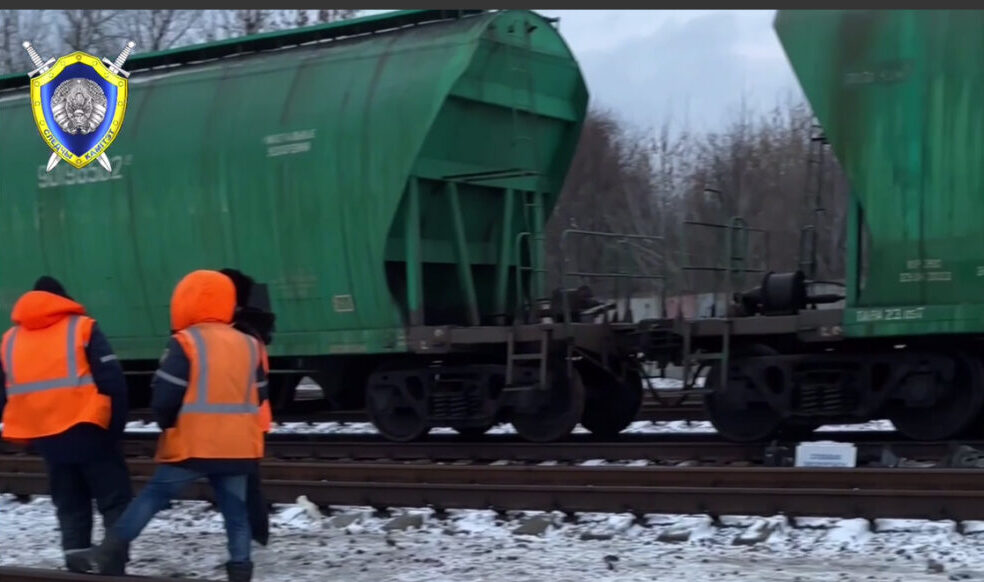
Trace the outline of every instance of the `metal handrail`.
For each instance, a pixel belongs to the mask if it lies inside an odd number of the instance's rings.
[[[572,235],[578,235],[586,237],[616,239],[622,249],[631,241],[663,242],[665,237],[654,235],[626,234],[570,228],[562,231],[560,238],[560,249],[562,257],[561,287],[563,288],[569,277],[613,278],[616,282],[623,279],[650,280],[665,281],[666,277],[662,274],[636,274],[620,272],[599,273],[574,270],[569,270],[570,255],[567,251],[568,241]],[[569,337],[571,321],[570,301],[567,293],[562,292],[561,296],[563,312],[565,316],[565,327]],[[661,308],[665,308],[665,285],[661,285]],[[631,293],[627,297],[627,305],[631,298]]]

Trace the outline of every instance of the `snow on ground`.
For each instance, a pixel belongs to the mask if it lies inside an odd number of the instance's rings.
[[[984,535],[959,535],[951,522],[880,520],[874,533],[863,520],[801,519],[794,529],[781,518],[725,517],[718,526],[705,516],[651,515],[641,524],[628,515],[581,514],[575,522],[564,522],[560,515],[540,514],[554,524],[541,535],[517,535],[518,516],[504,521],[491,511],[460,511],[440,520],[427,510],[407,510],[424,516],[421,529],[385,531],[388,518],[374,517],[369,509],[348,508],[335,515],[349,518],[341,522],[294,505],[275,507],[270,547],[253,547],[257,582],[319,582],[327,579],[354,582],[521,582],[546,580],[612,582],[667,580],[762,582],[817,582],[824,581],[919,582],[954,580],[984,580]],[[224,579],[225,540],[220,516],[201,502],[177,502],[173,508],[160,513],[133,545],[130,573]],[[0,564],[55,568],[62,566],[53,507],[43,496],[23,505],[8,497],[0,497]],[[661,537],[682,531],[692,532],[685,541],[661,541]],[[772,529],[772,535],[760,543],[744,546],[738,538],[746,541]],[[980,530],[980,524],[968,524],[967,531]]]
[[[313,423],[301,422],[284,422],[275,424],[272,430],[273,434],[348,434],[355,435],[378,434],[374,426],[367,422],[317,422]],[[717,432],[709,421],[634,421],[622,433],[641,434],[666,434],[683,433],[712,434]],[[876,420],[861,424],[828,425],[818,428],[816,432],[853,431],[894,431],[894,426],[889,420]],[[132,433],[159,433],[156,423],[145,423],[141,421],[128,422],[126,431]],[[488,431],[488,435],[516,435],[515,431],[511,424],[505,423],[494,426]],[[441,427],[432,429],[429,433],[434,435],[445,434],[451,435],[458,434],[451,428]],[[590,434],[580,423],[571,433],[575,434]]]
[[[298,422],[275,423],[272,432],[278,434],[350,434],[354,435],[379,434],[374,426],[367,422],[318,422],[314,423]],[[622,432],[636,434],[709,433],[717,433],[709,421],[635,421]],[[877,420],[861,424],[823,426],[817,431],[893,431],[894,427],[889,420]],[[675,390],[681,387],[680,380],[672,378],[652,378],[648,380],[656,390]],[[128,423],[126,431],[134,433],[141,432],[157,433],[160,429],[152,422],[135,421]],[[516,435],[514,428],[508,423],[493,426],[486,434],[495,435]],[[299,393],[304,392],[321,391],[317,385],[301,383],[298,388]],[[429,434],[458,434],[452,428],[441,427],[432,429]],[[579,425],[573,430],[573,434],[589,434],[588,430]]]
[[[376,428],[369,422],[285,422],[275,424],[271,431],[276,434],[344,434],[359,435],[378,434]],[[717,433],[709,421],[635,421],[622,432],[636,434]],[[820,431],[894,431],[894,426],[889,420],[876,420],[865,423],[845,425],[826,425],[816,430]],[[133,421],[127,424],[126,431],[130,433],[159,433],[160,429],[155,422]],[[652,378],[648,380],[657,391],[679,389],[681,385],[680,380],[672,378]],[[511,424],[503,423],[492,427],[487,434],[494,435],[516,435],[515,431]],[[320,392],[321,388],[314,384],[302,384],[298,386],[298,394]],[[458,434],[453,429],[445,427],[431,429],[430,434]],[[577,425],[572,434],[591,434],[582,425]]]

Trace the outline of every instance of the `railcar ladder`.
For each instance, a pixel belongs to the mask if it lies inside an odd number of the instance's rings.
[[[727,225],[722,225],[685,220],[685,224],[720,229],[724,229],[725,242],[724,257],[725,261],[723,266],[714,265],[704,266],[686,266],[684,270],[719,272],[723,271],[725,287],[724,305],[729,305],[736,289],[742,282],[742,278],[749,273],[765,272],[766,268],[754,268],[749,265],[749,234],[753,232],[764,234],[765,263],[768,264],[769,234],[763,230],[749,227],[744,219],[736,216],[731,218]],[[683,339],[682,349],[684,390],[694,390],[697,377],[703,366],[699,365],[695,373],[691,373],[694,363],[715,362],[720,363],[721,385],[726,387],[730,364],[730,350],[733,321],[726,311],[722,317],[716,317],[700,325],[721,326],[720,335],[720,350],[713,352],[693,352],[693,336],[699,321],[686,320],[681,316]],[[717,297],[715,292],[715,302],[714,309],[716,309]]]
[[[518,262],[516,274],[518,281],[524,272],[530,272],[530,283],[528,301],[533,312],[535,312],[537,300],[543,298],[545,283],[545,210],[543,204],[543,195],[539,188],[540,168],[540,154],[535,136],[537,129],[535,122],[536,116],[535,81],[525,58],[532,51],[531,35],[533,27],[524,19],[512,24],[507,30],[510,37],[503,40],[506,63],[506,69],[510,74],[508,81],[512,91],[510,110],[512,126],[511,147],[515,174],[519,177],[533,178],[533,189],[520,191],[526,232],[517,239],[517,245],[521,244],[524,235],[528,238],[531,266],[524,270]],[[524,52],[519,52],[519,46],[512,41],[518,36],[521,40]],[[521,301],[521,295],[517,295],[517,301]]]
[[[811,136],[806,171],[806,181],[804,190],[807,206],[812,202],[812,224],[807,224],[801,228],[798,266],[809,280],[816,280],[818,272],[818,248],[819,232],[821,217],[825,212],[822,199],[824,184],[825,154],[829,143],[820,125],[815,123],[811,129]]]
[[[539,350],[535,352],[525,353],[517,353],[516,346],[515,328],[510,328],[507,340],[506,382],[505,391],[523,389],[515,384],[515,369],[517,362],[539,362],[539,385],[541,389],[545,389],[547,385],[547,367],[552,336],[552,328],[542,328],[538,344]]]
[[[719,352],[706,352],[692,353],[692,338],[697,322],[692,320],[684,322],[683,336],[683,389],[689,391],[697,390],[696,381],[702,366],[698,365],[697,370],[692,374],[693,363],[703,364],[703,362],[720,363],[720,387],[726,386],[730,365],[730,358],[731,330],[732,322],[728,317],[715,322],[720,323],[723,327],[721,334],[721,347]]]

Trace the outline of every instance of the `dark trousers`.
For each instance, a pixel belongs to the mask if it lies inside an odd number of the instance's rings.
[[[217,503],[224,519],[227,536],[227,546],[231,563],[250,563],[251,535],[249,514],[247,504],[247,488],[248,478],[246,474],[215,474],[203,472],[173,464],[161,464],[133,502],[129,506],[112,529],[112,534],[118,541],[129,543],[136,539],[156,513],[166,508],[171,500],[178,496],[186,486],[199,479],[206,478],[210,481]]]
[[[122,514],[133,497],[129,471],[121,451],[117,450],[95,459],[77,463],[69,463],[46,461],[51,498],[55,506],[61,534],[63,550],[89,548],[92,540],[93,518],[93,499],[102,517],[104,528],[109,529]]]

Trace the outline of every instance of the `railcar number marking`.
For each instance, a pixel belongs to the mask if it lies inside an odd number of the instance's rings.
[[[870,68],[863,70],[848,71],[844,75],[844,84],[848,86],[868,85],[878,83],[888,84],[902,81],[909,77],[912,70],[912,64],[908,61],[882,63],[874,65]]]
[[[308,129],[284,133],[268,135],[262,138],[263,143],[267,146],[267,157],[277,157],[285,155],[291,155],[310,151],[312,141],[316,135],[316,129]]]
[[[924,307],[918,307],[916,308],[894,308],[876,309],[858,310],[856,313],[856,322],[890,321],[916,320],[924,318]]]
[[[899,280],[900,283],[909,283],[925,281],[934,282],[947,282],[952,281],[952,273],[948,271],[942,271],[938,272],[918,273],[900,273]]]
[[[114,156],[110,157],[112,172],[106,172],[100,165],[91,165],[79,170],[64,164],[57,166],[51,173],[47,173],[45,164],[37,165],[37,185],[38,189],[89,184],[117,180],[123,177],[122,171],[125,166],[129,166],[132,162],[132,155],[128,154],[124,156]]]
[[[347,294],[343,295],[337,295],[333,296],[333,307],[335,312],[342,313],[355,312],[354,302],[352,296]]]
[[[948,282],[952,281],[952,272],[948,271],[942,271],[943,263],[941,259],[911,259],[906,261],[906,268],[911,272],[900,272],[899,277],[899,283],[932,282]]]

